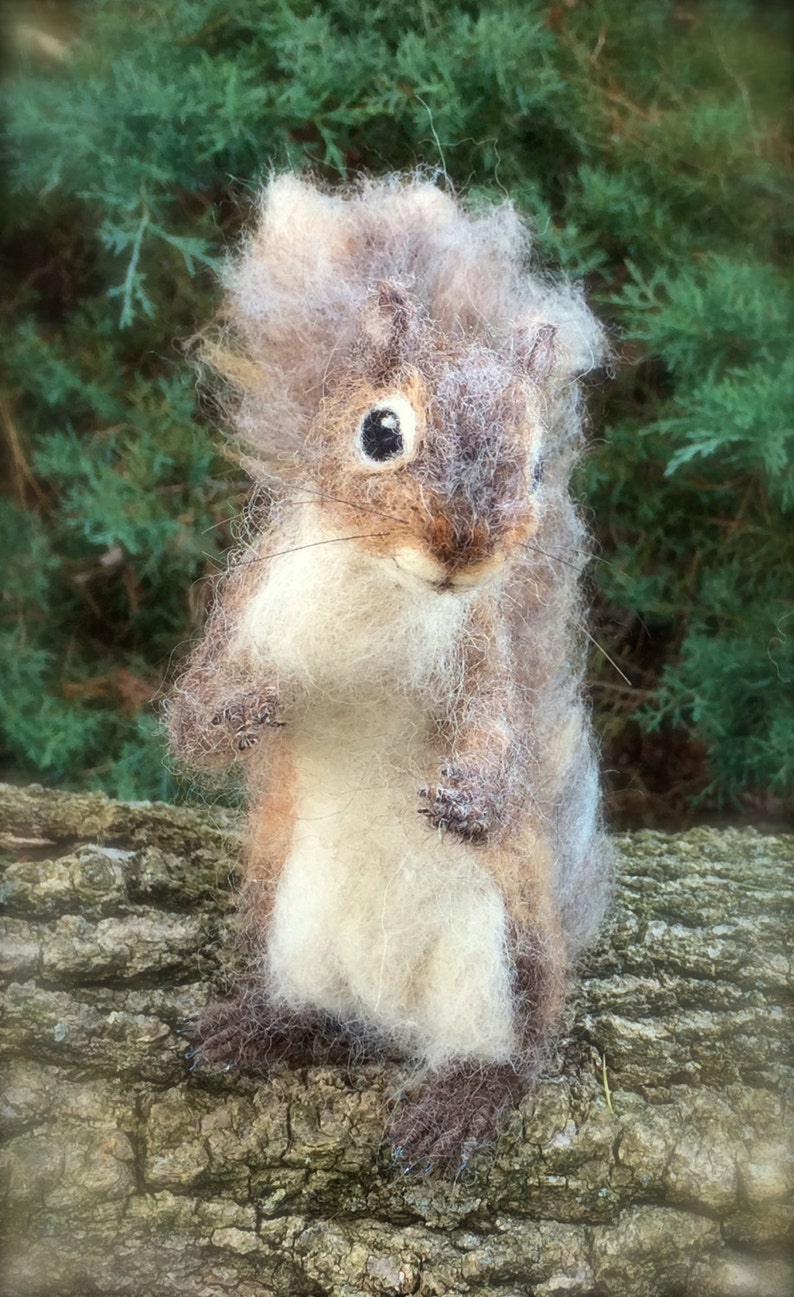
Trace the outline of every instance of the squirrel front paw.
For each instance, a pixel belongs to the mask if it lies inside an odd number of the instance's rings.
[[[450,831],[466,841],[473,843],[482,843],[498,825],[502,800],[481,776],[460,766],[447,764],[439,772],[444,783],[429,785],[419,788],[419,796],[426,804],[420,807],[419,813],[429,819],[430,823],[443,831]]]
[[[211,723],[215,726],[223,726],[230,732],[234,747],[242,753],[257,745],[264,729],[281,727],[284,723],[276,719],[278,700],[276,691],[271,688],[257,691],[241,691],[235,694],[212,716]]]

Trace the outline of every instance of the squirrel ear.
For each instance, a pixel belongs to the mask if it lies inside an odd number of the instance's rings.
[[[255,255],[259,249],[274,259],[274,249],[287,274],[297,266],[300,273],[306,273],[306,268],[319,266],[323,259],[336,263],[344,253],[350,236],[347,205],[337,197],[321,192],[306,178],[286,173],[272,179],[262,195],[261,204],[262,218],[253,249]]]
[[[557,358],[557,326],[550,324],[542,324],[529,333],[519,338],[516,349],[522,367],[530,380],[539,384],[547,381],[554,369]]]
[[[365,301],[361,316],[361,334],[366,344],[376,352],[380,369],[398,364],[413,320],[413,310],[406,291],[396,281],[382,280],[377,283],[376,292]]]
[[[529,311],[516,322],[513,347],[515,359],[531,381],[537,384],[553,383],[556,387],[562,387],[598,369],[608,356],[608,347],[604,329],[587,308],[578,289],[564,286],[544,291],[542,285]]]

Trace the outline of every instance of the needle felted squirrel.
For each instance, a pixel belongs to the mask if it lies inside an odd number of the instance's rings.
[[[275,499],[267,524],[231,565],[200,644],[174,692],[168,721],[174,750],[194,764],[243,764],[250,805],[247,857],[241,893],[251,977],[236,1000],[204,1014],[199,1058],[271,1066],[323,1039],[330,1051],[373,1039],[415,1061],[421,1072],[417,1095],[398,1106],[391,1129],[392,1146],[411,1162],[464,1161],[529,1087],[546,1059],[573,960],[600,924],[607,891],[607,855],[599,825],[596,763],[581,687],[579,580],[584,535],[567,492],[582,430],[577,377],[601,363],[602,332],[578,295],[526,271],[526,233],[509,203],[473,213],[426,179],[393,177],[334,194],[286,174],[268,184],[254,233],[227,273],[229,330],[210,356],[232,393],[234,418],[255,476]]]

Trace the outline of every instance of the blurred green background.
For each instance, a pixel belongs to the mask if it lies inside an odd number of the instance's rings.
[[[532,225],[539,262],[582,281],[617,350],[616,371],[591,395],[592,445],[575,482],[598,546],[592,577],[594,648],[590,676],[615,821],[666,823],[719,812],[778,818],[791,806],[794,771],[794,473],[791,249],[790,27],[785,6],[741,0],[682,3],[593,0],[501,2],[310,0],[76,0],[72,3],[17,3],[6,10],[3,89],[7,183],[2,239],[3,473],[0,503],[0,727],[0,775],[139,798],[191,796],[164,755],[157,701],[200,620],[249,485],[226,457],[212,404],[201,402],[184,347],[218,304],[214,268],[246,223],[259,183],[271,167],[308,167],[329,180],[427,163],[444,167],[463,192],[511,197]]]

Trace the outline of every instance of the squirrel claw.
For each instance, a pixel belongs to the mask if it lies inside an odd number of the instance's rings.
[[[214,726],[224,725],[231,733],[234,747],[239,753],[247,752],[258,744],[265,728],[281,728],[285,723],[276,720],[277,697],[274,690],[265,690],[261,692],[254,691],[237,693],[212,716],[210,723]]]
[[[418,813],[426,818],[441,831],[449,831],[474,844],[484,842],[493,825],[493,809],[486,789],[473,778],[468,778],[460,768],[447,765],[442,768],[441,774],[447,781],[447,785],[423,786],[418,791],[419,797],[428,804],[418,807]]]

